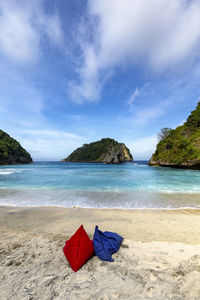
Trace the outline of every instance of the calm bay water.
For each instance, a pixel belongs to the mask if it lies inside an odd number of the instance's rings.
[[[85,207],[130,208],[161,208],[200,207],[200,171],[149,167],[145,161],[138,161],[138,162],[116,165],[77,163],[47,162],[40,162],[28,165],[0,166],[0,205],[33,206],[55,205],[68,207],[75,206]]]

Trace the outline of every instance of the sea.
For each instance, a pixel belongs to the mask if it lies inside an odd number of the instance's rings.
[[[149,209],[163,209],[200,208],[200,171],[169,168],[155,167],[148,166],[148,161],[133,161],[135,162],[113,165],[109,165],[101,163],[79,163],[57,162],[35,162],[35,164],[0,166],[0,205],[23,206],[30,206],[34,207],[47,206],[73,207],[96,208]]]

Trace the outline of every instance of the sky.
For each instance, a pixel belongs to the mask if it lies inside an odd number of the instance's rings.
[[[131,151],[135,160],[148,160],[155,150],[160,129],[165,127],[174,128],[184,123],[191,111],[194,110],[200,98],[200,0],[194,0],[53,0],[49,1],[41,0],[0,0],[0,128],[19,141],[24,148],[29,152],[34,160],[59,160],[67,156],[74,150],[83,144],[109,137],[125,143]]]

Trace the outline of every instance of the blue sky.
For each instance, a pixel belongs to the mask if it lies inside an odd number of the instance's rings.
[[[174,128],[184,122],[191,111],[195,108],[200,96],[200,0],[93,0],[89,1],[75,0],[28,1],[24,0],[0,0],[0,128],[19,141],[31,154],[34,160],[59,160],[66,156],[79,146],[106,137],[111,137],[120,142],[125,142],[130,149],[135,159],[149,159],[156,147],[158,131],[164,127]]]

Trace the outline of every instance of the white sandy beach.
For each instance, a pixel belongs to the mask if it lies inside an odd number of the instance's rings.
[[[111,210],[49,207],[41,208],[17,208],[4,206],[0,208],[0,233],[1,237],[0,256],[0,299],[109,299],[200,299],[200,210]],[[122,235],[124,240],[118,253],[112,256],[116,260],[112,263],[102,262],[95,256],[90,260],[76,273],[72,271],[62,252],[64,243],[76,230],[82,223],[91,238],[92,237],[95,224],[99,225],[99,229],[114,231]]]

